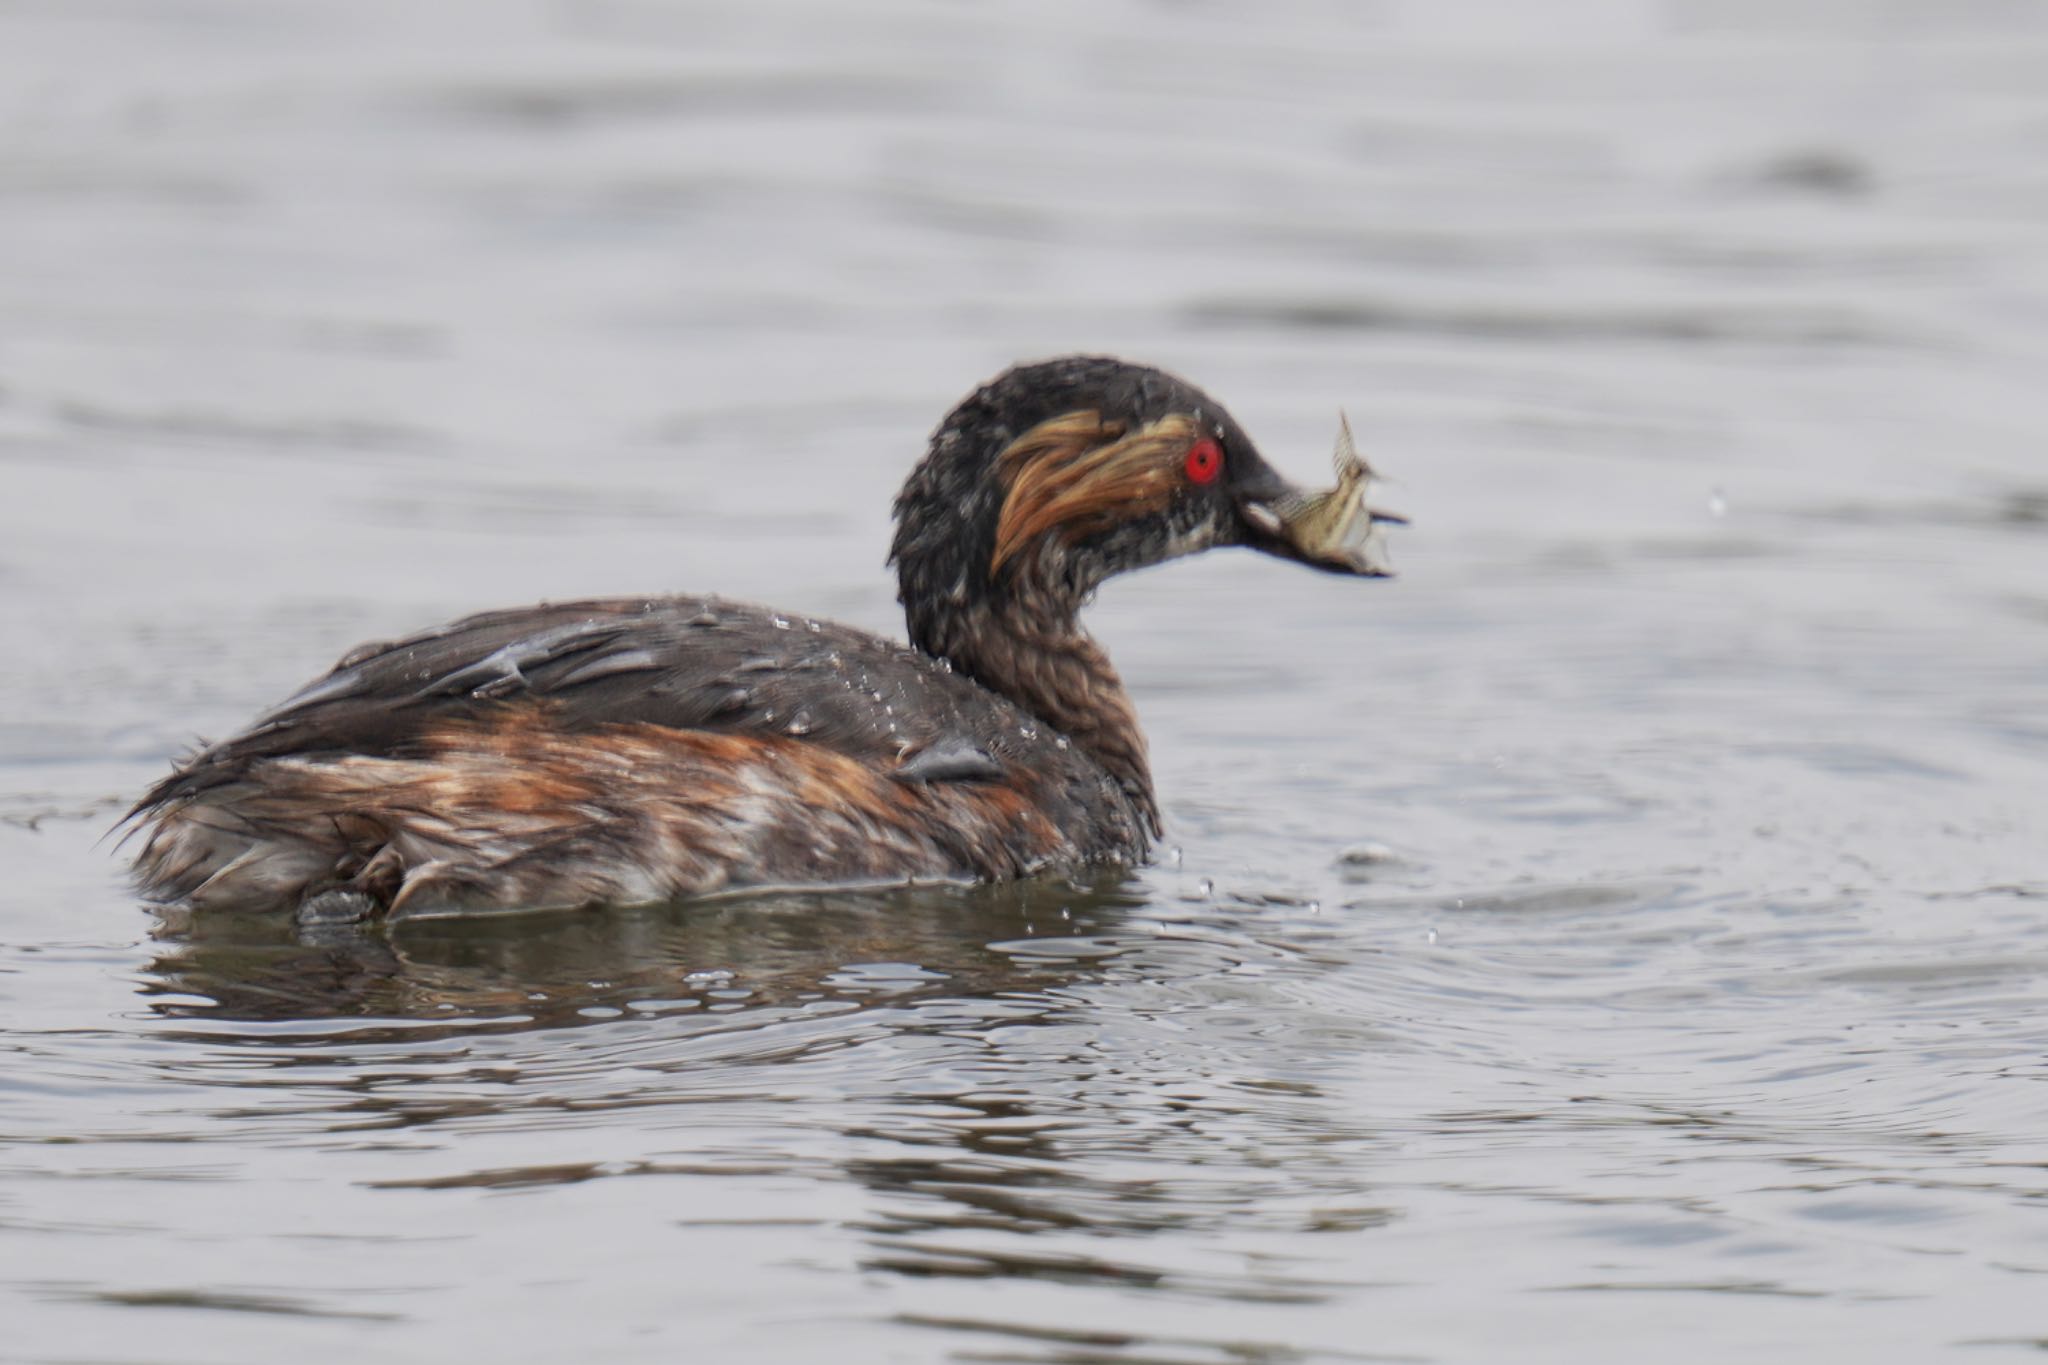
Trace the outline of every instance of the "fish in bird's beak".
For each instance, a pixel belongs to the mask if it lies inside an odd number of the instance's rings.
[[[1256,549],[1330,572],[1380,577],[1393,576],[1384,541],[1383,525],[1407,525],[1406,517],[1368,506],[1366,498],[1375,473],[1356,451],[1348,420],[1340,415],[1340,433],[1332,459],[1337,481],[1334,488],[1312,493],[1296,487],[1269,468],[1262,468],[1235,490],[1237,509],[1247,529],[1247,543]]]

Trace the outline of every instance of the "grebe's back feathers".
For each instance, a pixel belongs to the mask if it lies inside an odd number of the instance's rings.
[[[947,741],[1036,761],[1071,752],[1049,729],[1006,700],[955,676],[947,665],[917,651],[836,623],[804,620],[711,596],[587,600],[480,614],[403,640],[360,647],[238,737],[208,749],[144,798],[143,808],[194,791],[256,758],[327,752],[399,757],[439,724],[483,720],[519,703],[543,706],[553,728],[567,735],[632,722],[735,734],[799,737],[850,756],[894,764]]]
[[[277,861],[262,862],[269,841],[302,822],[304,806],[322,800],[362,819],[336,819],[337,881],[402,837],[403,811],[381,807],[379,780],[390,780],[394,802],[474,782],[493,756],[516,744],[530,769],[540,748],[587,766],[628,751],[635,771],[668,761],[683,768],[716,737],[720,764],[756,751],[786,789],[751,805],[746,818],[766,829],[763,801],[795,825],[833,805],[879,820],[904,796],[949,807],[957,825],[1014,791],[1050,816],[1047,829],[990,832],[1019,846],[997,859],[1025,871],[1038,861],[1124,861],[1144,853],[1144,821],[1114,780],[1065,736],[925,654],[852,628],[704,596],[593,600],[487,613],[400,641],[362,647],[239,736],[205,749],[149,791],[133,812],[155,823],[141,862],[145,889],[164,898],[220,902],[276,896]],[[985,848],[935,854],[931,875],[971,875]],[[587,897],[556,887],[535,892],[540,901],[623,898],[616,888],[591,886]],[[695,816],[713,824],[726,818],[726,807],[703,797]],[[536,851],[516,841],[489,854],[501,863]],[[544,764],[528,785],[528,801],[545,804]],[[861,870],[820,866],[820,880]],[[720,889],[684,882],[667,894]],[[948,836],[976,843],[976,831],[956,827]],[[744,858],[733,867],[731,885],[746,882]],[[574,824],[535,812],[540,827]],[[666,780],[689,785],[688,772],[670,770]],[[606,856],[630,864],[630,853],[611,847]]]

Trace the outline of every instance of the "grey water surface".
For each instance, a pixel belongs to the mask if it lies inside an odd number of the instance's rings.
[[[2048,10],[2027,4],[1644,0],[714,4],[659,0],[0,0],[0,1359],[24,1362],[591,1360],[1229,1365],[1372,1361],[1997,1360],[2048,1348]],[[1166,364],[1216,393],[1283,469],[1320,479],[1340,407],[1409,515],[1393,583],[1331,579],[1229,551],[1113,583],[1091,613],[1147,721],[1170,831],[1155,864],[1091,883],[786,897],[303,935],[269,922],[159,920],[126,894],[108,826],[182,747],[233,730],[359,641],[541,597],[695,589],[900,631],[883,556],[893,489],[952,400],[1011,361],[1080,349]]]

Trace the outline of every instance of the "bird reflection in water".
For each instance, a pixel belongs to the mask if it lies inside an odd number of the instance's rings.
[[[1072,937],[1109,930],[1142,899],[1128,873],[1113,871],[1090,882],[1044,879],[997,887],[927,886],[878,891],[764,894],[680,905],[405,922],[382,926],[296,926],[284,917],[256,915],[167,915],[157,931],[163,946],[144,989],[165,1019],[267,1021],[348,1018],[451,1022],[520,1030],[599,1022],[622,1011],[701,1008],[714,1011],[830,1000],[856,1002],[940,995],[968,999],[1043,988],[1087,971],[1087,959],[1007,952],[996,945],[1043,936]]]

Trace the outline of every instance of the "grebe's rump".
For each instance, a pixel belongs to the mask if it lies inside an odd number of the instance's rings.
[[[665,900],[753,886],[1009,877],[1142,860],[1159,822],[1143,736],[1127,692],[1077,613],[1108,576],[1215,546],[1244,545],[1338,573],[1381,576],[1375,523],[1394,519],[1364,505],[1363,463],[1340,464],[1339,490],[1313,498],[1279,478],[1220,404],[1165,372],[1105,358],[1077,357],[1014,368],[973,393],[946,418],[896,501],[895,563],[910,645],[829,623],[711,598],[612,599],[489,612],[405,640],[362,647],[241,735],[203,750],[154,787],[131,812],[143,836],[135,877],[149,899],[201,909],[293,910],[308,920]]]

